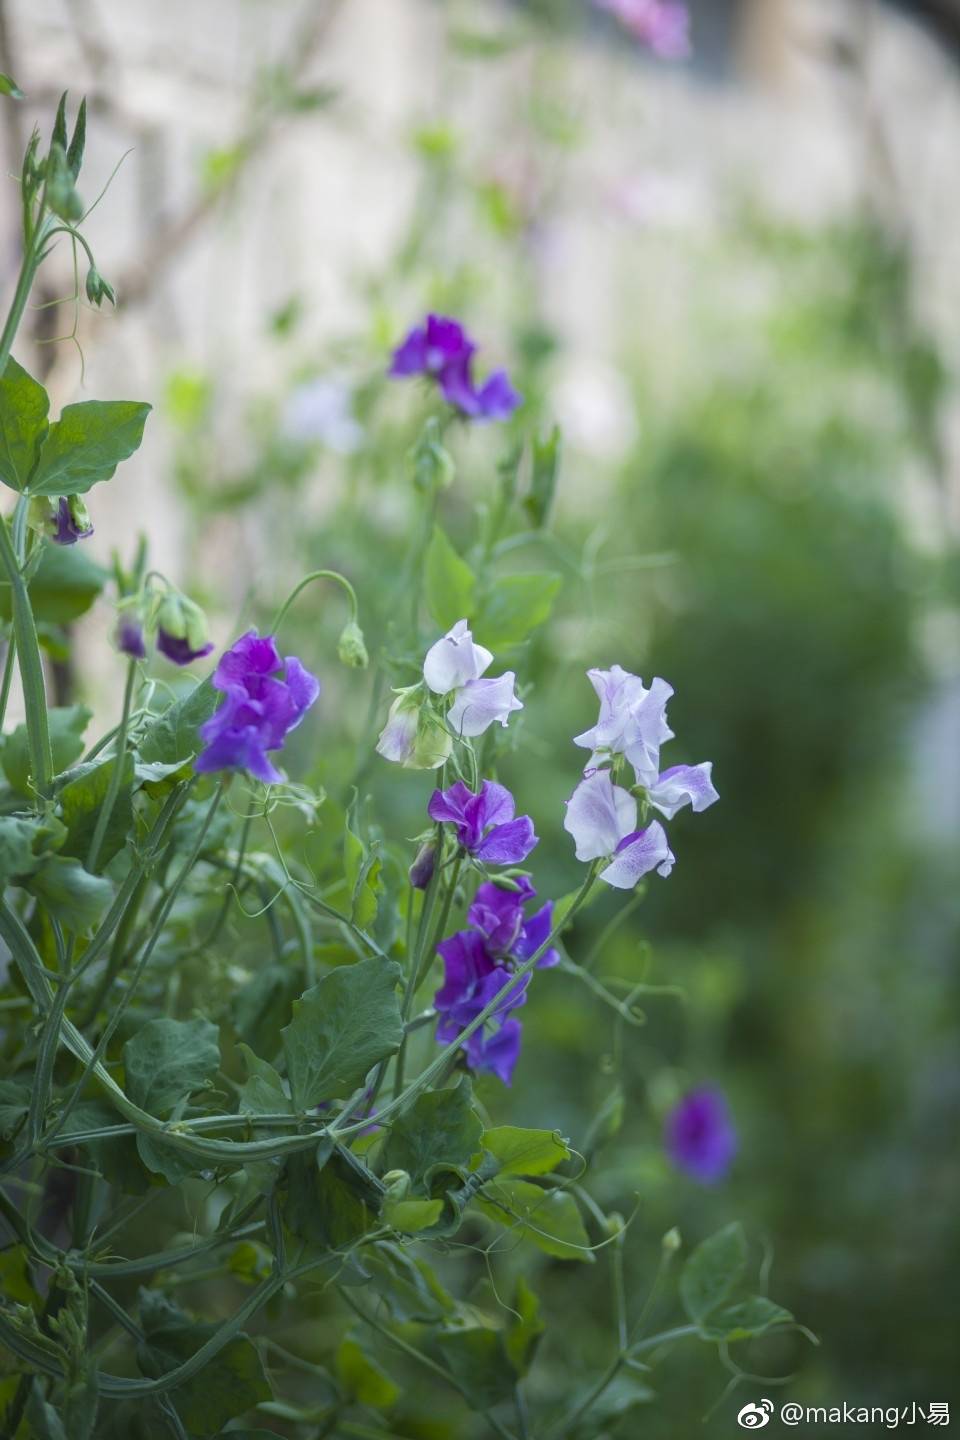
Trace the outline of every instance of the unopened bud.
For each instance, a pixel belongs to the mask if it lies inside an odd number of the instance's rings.
[[[338,640],[338,655],[343,664],[351,668],[366,668],[369,663],[369,657],[362,631],[356,621],[351,620],[344,627]]]
[[[411,886],[416,889],[426,890],[431,882],[435,870],[437,847],[433,841],[429,841],[422,844],[408,873]]]
[[[85,288],[88,301],[99,308],[105,299],[110,301],[112,305],[116,306],[116,296],[113,287],[103,278],[95,267],[91,266],[87,272]]]
[[[674,1253],[680,1249],[682,1244],[682,1238],[678,1227],[672,1227],[662,1238],[661,1244],[663,1252],[669,1255]]]

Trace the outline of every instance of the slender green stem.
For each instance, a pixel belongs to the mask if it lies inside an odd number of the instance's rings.
[[[415,995],[426,976],[439,940],[443,937],[449,917],[458,882],[464,854],[460,851],[454,861],[447,884],[439,920],[435,926],[429,927],[429,914],[421,928],[424,939],[418,946],[408,978],[403,1004],[402,1019],[406,1024],[413,1006]],[[407,1045],[409,1032],[405,1029],[397,1059],[394,1081],[394,1097],[398,1096],[403,1088]],[[430,882],[435,881],[440,872],[439,863]]]
[[[28,590],[11,539],[7,521],[0,516],[0,565],[10,585],[14,635],[25,704],[28,745],[34,784],[41,805],[49,795],[53,773],[53,764],[48,725],[46,696],[39,642]]]
[[[7,644],[3,670],[2,681],[0,681],[0,731],[4,724],[16,659],[16,642],[12,627]]]
[[[133,695],[137,674],[137,660],[129,659],[120,724],[118,731],[108,788],[99,812],[86,863],[87,870],[95,874],[100,852],[123,780],[126,758],[126,742]]]
[[[301,592],[314,581],[327,578],[341,586],[349,598],[351,610],[350,619],[355,623],[358,617],[358,600],[353,586],[343,575],[336,571],[325,569],[321,569],[312,572],[302,579],[290,593],[275,616],[270,631],[271,635],[276,635],[289,610]]]

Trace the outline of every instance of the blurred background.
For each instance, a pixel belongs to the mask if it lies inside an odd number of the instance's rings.
[[[430,308],[463,317],[489,366],[507,365],[525,397],[516,435],[562,427],[563,456],[551,535],[518,532],[517,563],[564,577],[552,618],[527,653],[505,655],[531,687],[499,770],[537,821],[539,891],[559,895],[578,881],[561,814],[583,758],[569,740],[594,721],[585,667],[615,663],[673,683],[671,763],[712,758],[722,804],[670,830],[678,868],[604,939],[613,906],[597,905],[575,936],[611,995],[640,981],[683,990],[645,998],[646,1024],[626,1024],[603,999],[560,973],[541,978],[524,1013],[527,1041],[512,1093],[487,1080],[480,1093],[498,1120],[555,1125],[581,1146],[599,1112],[625,1093],[621,1133],[595,1170],[591,1191],[604,1209],[639,1210],[628,1244],[631,1299],[643,1300],[669,1225],[691,1241],[742,1217],[777,1298],[820,1337],[758,1340],[740,1362],[763,1377],[795,1374],[784,1393],[811,1405],[956,1400],[960,1076],[957,969],[960,676],[960,413],[954,363],[960,326],[957,159],[960,149],[960,6],[949,0],[702,0],[692,4],[690,57],[658,58],[590,0],[298,0],[8,0],[0,6],[0,65],[28,95],[2,107],[4,169],[16,175],[32,124],[48,129],[61,90],[91,102],[85,200],[108,186],[85,229],[120,306],[103,316],[74,303],[71,255],[56,256],[17,353],[62,405],[80,397],[148,399],[156,406],[142,449],[112,488],[89,496],[97,533],[85,553],[106,565],[148,533],[152,560],[208,607],[218,644],[269,613],[301,570],[336,565],[355,581],[371,646],[383,641],[417,501],[405,458],[427,411],[418,390],[384,381],[390,348]],[[294,611],[290,646],[324,672],[325,694],[297,762],[327,786],[330,816],[346,803],[357,749],[386,708],[386,687],[333,666],[341,601],[326,595]],[[670,1171],[660,1145],[663,1115],[690,1084],[722,1086],[741,1136],[730,1179],[709,1191]],[[707,1347],[677,1351],[657,1375],[664,1401],[627,1423],[651,1438],[729,1433],[735,1411],[769,1382],[749,1382],[700,1426],[728,1377]],[[578,1316],[538,1365],[603,1367],[609,1351],[607,1266],[566,1267],[541,1256],[536,1285],[550,1314]],[[104,600],[65,638],[48,635],[57,690],[113,715],[123,674]],[[450,437],[459,480],[441,501],[445,528],[467,549],[513,436],[496,427]],[[373,762],[360,771],[394,846],[418,832],[430,781]],[[18,213],[13,182],[0,189],[0,260],[8,289],[17,271]]]

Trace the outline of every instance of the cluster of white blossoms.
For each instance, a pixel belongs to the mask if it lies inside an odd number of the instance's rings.
[[[712,763],[675,766],[660,772],[660,746],[674,736],[666,721],[666,705],[674,691],[664,680],[655,677],[647,689],[640,678],[615,665],[607,671],[596,669],[586,672],[601,702],[598,723],[573,741],[592,751],[584,776],[568,803],[564,826],[574,838],[578,860],[610,860],[599,876],[615,888],[632,889],[642,876],[654,870],[667,877],[675,861],[663,826],[656,820],[638,829],[639,801],[670,819],[687,803],[697,812],[705,809],[719,798],[711,779]],[[636,783],[630,790],[614,782],[614,773],[624,761],[633,768]]]

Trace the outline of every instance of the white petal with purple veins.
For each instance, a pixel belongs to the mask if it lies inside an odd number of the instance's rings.
[[[654,821],[619,851],[609,866],[600,873],[600,878],[615,888],[632,889],[642,877],[655,869],[663,877],[668,876],[672,870],[675,858],[670,850],[665,831],[659,822]]]
[[[703,811],[720,798],[712,783],[712,762],[704,762],[695,766],[682,765],[673,767],[663,772],[648,790],[649,802],[668,819],[672,819],[679,809],[689,803],[695,812]]]
[[[423,668],[424,680],[434,693],[444,695],[482,676],[493,660],[492,653],[485,648],[474,643],[467,619],[457,622],[448,633],[433,645],[426,655]]]
[[[448,723],[454,734],[463,737],[475,737],[484,733],[495,721],[506,727],[510,714],[524,707],[515,694],[515,672],[507,672],[498,678],[469,680],[458,692],[448,715]]]
[[[584,861],[613,855],[622,839],[636,829],[637,805],[633,797],[622,787],[614,785],[608,770],[595,770],[581,782],[568,802],[564,827],[575,839],[577,858]]]

